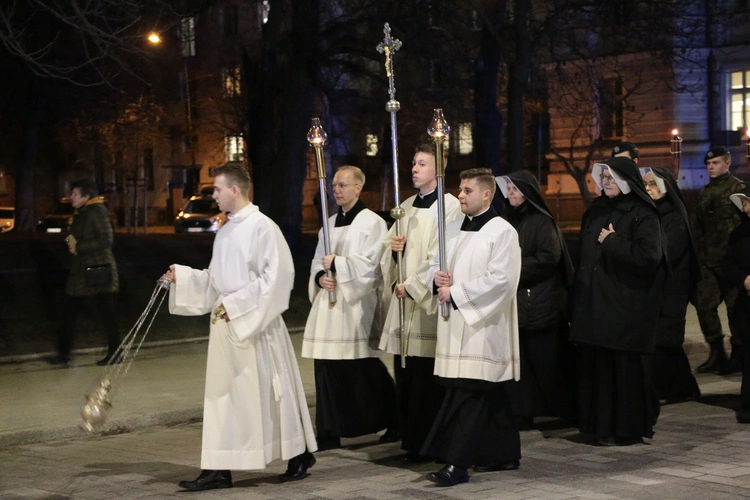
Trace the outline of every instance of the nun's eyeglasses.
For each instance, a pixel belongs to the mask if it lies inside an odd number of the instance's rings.
[[[644,184],[645,187],[658,187],[657,183],[654,181],[645,181]]]
[[[600,179],[602,183],[606,183],[610,182],[614,180],[614,177],[611,175],[605,174],[601,174],[600,177]]]

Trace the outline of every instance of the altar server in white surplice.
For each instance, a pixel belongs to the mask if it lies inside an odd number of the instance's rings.
[[[382,281],[379,265],[383,249],[382,242],[387,230],[384,219],[365,207],[359,196],[366,180],[363,172],[355,166],[339,167],[333,179],[332,190],[339,208],[338,213],[329,219],[330,255],[325,255],[321,232],[311,267],[309,293],[312,304],[303,339],[302,356],[314,359],[316,392],[316,428],[319,450],[341,447],[340,438],[361,436],[387,429],[385,436],[397,435],[399,426],[394,382],[380,358],[377,348],[382,327],[381,289]],[[335,304],[331,305],[329,292],[334,292]],[[329,269],[333,277],[326,276]]]
[[[495,189],[495,180],[490,169],[470,169],[461,173],[459,199],[465,220],[451,222],[446,228],[446,272],[439,271],[437,257],[424,277],[424,283],[434,289],[439,303],[449,304],[449,320],[438,319],[438,338],[435,361],[435,371],[440,383],[446,387],[445,398],[422,450],[425,456],[444,460],[446,465],[439,471],[428,475],[428,479],[441,486],[450,486],[468,481],[468,467],[480,472],[517,469],[520,457],[520,438],[507,388],[503,381],[518,380],[520,374],[516,291],[519,283],[522,259],[517,232],[508,222],[498,216],[490,205]]]
[[[302,479],[315,462],[316,442],[292,343],[281,315],[287,308],[294,279],[294,266],[288,246],[279,228],[248,199],[250,180],[247,170],[237,164],[229,164],[216,169],[213,197],[220,209],[228,213],[228,220],[217,233],[209,268],[201,271],[174,264],[164,276],[174,279],[169,298],[171,314],[202,315],[211,313],[204,406],[201,466],[203,472],[195,481],[181,481],[179,486],[192,491],[232,487],[231,470],[259,470],[275,459],[289,460],[287,471],[279,479],[283,481]]]
[[[411,171],[413,186],[420,191],[400,204],[406,213],[401,222],[401,236],[396,236],[394,223],[384,241],[385,252],[381,260],[381,267],[385,282],[384,302],[387,315],[380,344],[381,349],[394,355],[394,367],[401,419],[402,447],[407,453],[406,458],[412,461],[422,460],[419,452],[442,400],[444,391],[437,383],[433,372],[436,340],[437,317],[434,311],[429,312],[424,308],[430,305],[432,292],[415,279],[418,269],[427,269],[438,248],[437,230],[437,186],[434,144],[421,144],[416,150]],[[461,216],[460,204],[452,194],[444,194],[446,221],[451,221]],[[406,353],[401,353],[401,332],[399,316],[399,297],[404,297],[405,317]],[[402,263],[405,279],[403,284],[395,285],[398,278],[396,255],[398,251],[403,251]],[[406,356],[405,368],[402,368],[401,356]]]

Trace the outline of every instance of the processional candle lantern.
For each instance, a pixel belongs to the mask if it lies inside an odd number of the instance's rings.
[[[672,158],[672,168],[675,179],[679,179],[679,173],[681,161],[681,148],[682,138],[678,134],[678,129],[672,129],[672,138],[670,142],[671,147],[670,150]]]
[[[330,255],[330,237],[328,223],[328,211],[326,185],[326,170],[325,161],[322,149],[327,140],[327,134],[320,123],[320,119],[316,117],[312,119],[312,124],[307,135],[307,140],[314,149],[315,153],[319,185],[321,205],[323,232],[323,242],[325,256]],[[329,290],[329,305],[333,307],[336,303],[335,292]],[[327,277],[332,278],[332,273],[329,268],[326,272]]]
[[[437,191],[439,258],[440,270],[444,272],[447,271],[446,260],[445,235],[444,181],[445,171],[445,166],[443,150],[444,144],[450,133],[450,127],[445,119],[441,108],[435,108],[433,114],[433,118],[427,130],[428,134],[432,137],[435,143],[436,163]],[[441,315],[445,321],[449,318],[450,312],[449,304],[441,304]]]

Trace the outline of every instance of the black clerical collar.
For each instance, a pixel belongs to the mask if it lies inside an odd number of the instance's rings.
[[[366,207],[362,201],[358,200],[352,208],[348,212],[344,213],[343,209],[339,207],[335,223],[335,227],[347,226],[351,224],[359,212],[365,209]]]
[[[426,209],[430,207],[433,203],[437,201],[437,188],[431,192],[423,196],[421,194],[417,194],[413,203],[413,207],[418,208],[422,208]]]
[[[486,211],[478,215],[470,217],[471,216],[466,215],[463,222],[461,227],[461,231],[478,231],[488,222],[493,218],[498,216],[494,209],[490,206]]]

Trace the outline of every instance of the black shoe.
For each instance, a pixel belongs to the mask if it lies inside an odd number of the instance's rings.
[[[199,476],[193,481],[180,481],[178,484],[179,487],[190,491],[200,491],[214,489],[228,488],[232,487],[232,483],[231,472],[228,470],[203,470]]]
[[[532,430],[534,421],[532,416],[516,416],[516,421],[519,431]]]
[[[476,465],[473,466],[473,470],[477,472],[487,472],[506,471],[515,470],[519,468],[520,464],[518,460],[515,460],[506,462],[494,464]]]
[[[426,478],[432,482],[439,486],[446,487],[468,482],[469,480],[468,470],[452,465],[445,465],[440,471],[427,474]]]
[[[283,474],[279,476],[279,481],[284,482],[295,481],[303,479],[309,475],[307,472],[309,468],[313,467],[316,463],[316,459],[314,455],[308,451],[305,452],[289,460],[287,471]]]
[[[408,451],[404,456],[404,458],[408,461],[413,463],[417,463],[429,461],[429,459],[419,453],[420,452],[414,451]]]
[[[736,418],[738,423],[746,424],[750,423],[750,410],[741,410],[736,412]]]
[[[740,347],[732,345],[732,349],[731,354],[729,358],[729,369],[730,373],[739,373],[743,371],[743,359],[740,353]]]
[[[643,444],[644,442],[641,436],[636,436],[634,437],[601,437],[597,438],[597,444],[601,446],[628,446],[636,444]]]
[[[379,438],[379,443],[389,443],[396,442],[401,440],[401,434],[399,431],[395,431],[390,428],[388,428],[384,434]]]
[[[341,448],[341,443],[339,437],[331,436],[319,436],[317,437],[318,451],[322,451]]]
[[[116,359],[112,359],[116,356],[113,354],[109,354],[104,358],[100,360],[95,363],[99,366],[105,366],[111,364],[113,365],[122,363],[125,357],[121,354],[117,354]]]
[[[728,375],[731,371],[730,364],[723,347],[723,341],[719,341],[714,343],[710,344],[710,354],[708,360],[696,368],[696,373],[716,373],[722,375]]]
[[[51,357],[47,359],[48,363],[52,365],[68,365],[70,361],[69,357],[58,354],[58,355],[51,356]]]

